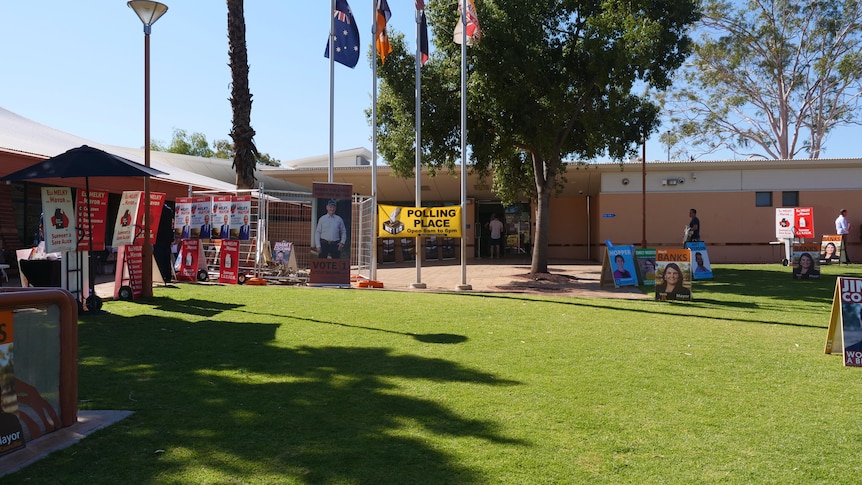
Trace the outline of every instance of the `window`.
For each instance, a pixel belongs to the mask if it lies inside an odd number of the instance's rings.
[[[782,194],[782,207],[799,207],[799,195],[798,191],[783,191]]]
[[[772,202],[772,192],[756,192],[756,207],[772,207],[773,203]]]

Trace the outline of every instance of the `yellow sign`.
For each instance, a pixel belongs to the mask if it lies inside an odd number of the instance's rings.
[[[432,236],[462,237],[461,226],[461,206],[425,207],[419,208],[393,206],[378,204],[378,236],[384,238]]]

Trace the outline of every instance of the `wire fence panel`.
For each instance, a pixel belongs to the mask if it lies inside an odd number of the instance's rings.
[[[239,272],[244,275],[254,275],[259,277],[295,279],[298,274],[307,278],[310,262],[315,222],[315,200],[310,192],[276,191],[270,190],[236,191],[230,195],[251,195],[250,240],[240,240]],[[377,249],[375,243],[374,218],[376,208],[371,197],[354,195],[352,202],[350,249],[351,270],[364,277],[370,277],[373,250]],[[221,240],[202,240],[205,263],[209,277],[218,277]],[[273,254],[273,248],[291,247],[291,261],[277,261]],[[199,192],[192,195],[227,195],[222,192]]]
[[[352,235],[351,260],[352,268],[357,274],[370,279],[373,260],[373,253],[376,249],[376,236],[374,221],[376,208],[371,197],[354,195],[352,207]]]

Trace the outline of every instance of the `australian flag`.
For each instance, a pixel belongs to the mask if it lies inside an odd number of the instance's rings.
[[[336,5],[334,13],[334,39],[333,44],[335,53],[334,60],[348,67],[353,68],[357,65],[359,58],[359,45],[360,41],[359,32],[350,8],[346,0],[336,0]],[[325,57],[329,58],[330,43],[327,42],[325,53]]]

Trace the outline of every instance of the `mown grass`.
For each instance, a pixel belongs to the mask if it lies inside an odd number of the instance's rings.
[[[133,409],[134,415],[0,481],[4,483],[165,483],[428,484],[659,483],[857,483],[861,465],[857,458],[862,432],[855,407],[862,392],[861,369],[843,367],[841,357],[823,353],[836,275],[861,276],[862,267],[824,267],[821,281],[792,281],[788,268],[777,265],[717,265],[713,282],[697,282],[692,303],[466,293],[456,294],[278,287],[182,286],[160,289],[150,302],[107,302],[108,315],[83,317],[80,326],[80,396],[83,409]]]

